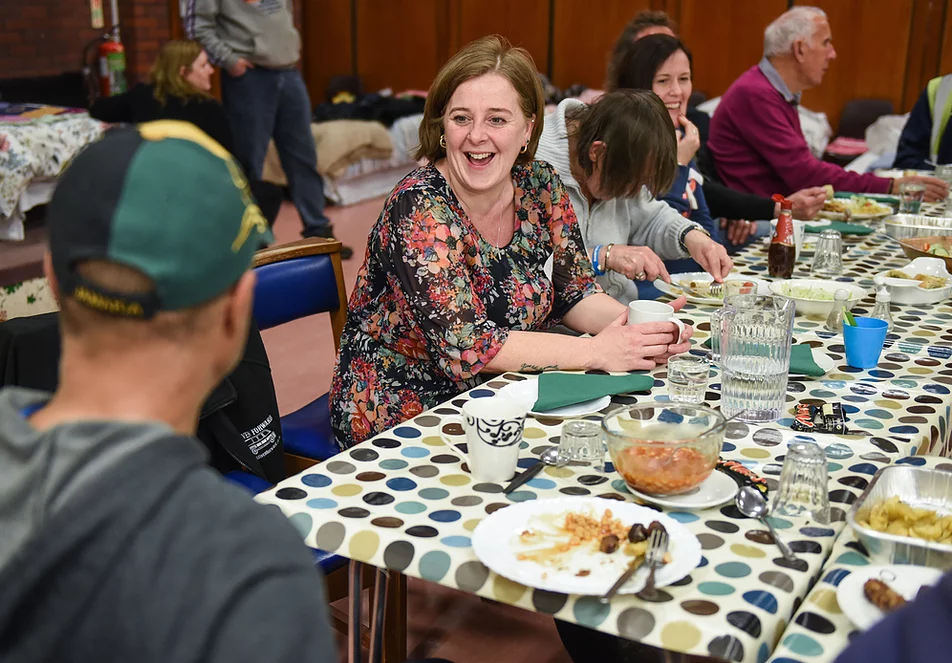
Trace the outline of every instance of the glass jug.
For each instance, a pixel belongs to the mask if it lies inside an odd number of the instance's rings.
[[[711,314],[712,359],[719,365],[721,376],[721,412],[728,418],[744,410],[737,420],[754,423],[770,422],[778,419],[784,410],[795,308],[795,301],[781,297],[746,294],[726,297],[723,308]]]

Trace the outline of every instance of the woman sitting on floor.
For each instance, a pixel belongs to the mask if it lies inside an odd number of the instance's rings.
[[[683,217],[664,203],[654,199],[655,194],[670,189],[676,173],[676,142],[666,110],[657,97],[649,92],[627,90],[605,94],[589,107],[577,99],[565,99],[547,118],[536,155],[556,168],[568,192],[578,219],[586,249],[601,273],[599,283],[610,295],[625,304],[639,298],[635,282],[669,277],[661,258],[671,260],[691,256],[719,281],[730,272],[732,263],[724,248],[710,239],[711,230]]]
[[[651,368],[689,347],[690,327],[680,336],[674,322],[626,325],[627,307],[601,292],[584,249],[570,198],[551,166],[534,159],[544,108],[543,93],[531,57],[499,36],[480,39],[461,49],[439,72],[427,96],[417,157],[429,162],[403,179],[390,195],[368,241],[366,257],[352,295],[330,394],[332,426],[342,448],[359,443],[481,383],[485,374],[552,369],[596,369],[622,371]],[[592,333],[591,339],[544,332],[559,322],[575,331]]]
[[[167,119],[191,122],[233,154],[233,138],[221,104],[210,94],[214,69],[201,45],[197,42],[188,40],[172,40],[163,45],[150,72],[150,83],[137,85],[127,92],[113,97],[101,97],[92,104],[89,113],[93,118],[110,123],[139,123]],[[250,189],[270,226],[274,224],[283,198],[280,188],[272,183],[249,179]],[[241,164],[246,173],[250,172],[245,164]]]

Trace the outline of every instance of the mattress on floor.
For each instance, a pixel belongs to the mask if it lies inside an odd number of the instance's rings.
[[[418,165],[411,156],[418,146],[418,132],[422,114],[418,114],[398,119],[388,130],[393,144],[393,154],[387,159],[362,159],[350,165],[337,177],[324,176],[326,197],[340,205],[347,205],[371,198],[388,194],[403,177]]]

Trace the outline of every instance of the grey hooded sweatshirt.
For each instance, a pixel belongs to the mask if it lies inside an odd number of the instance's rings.
[[[0,389],[0,661],[7,663],[217,662],[292,661],[328,663],[338,660],[329,627],[322,580],[298,534],[280,512],[255,504],[244,491],[228,484],[205,464],[205,450],[196,439],[177,435],[163,425],[88,421],[62,425],[41,433],[32,428],[26,417],[44,404],[50,395],[16,388]]]
[[[300,36],[294,25],[292,0],[187,0],[185,18],[185,28],[187,36],[200,42],[213,62],[227,69],[232,67],[242,56],[258,67],[273,68],[286,68],[294,66],[300,58],[301,44]]]
[[[598,201],[590,207],[570,169],[568,135],[565,116],[568,110],[585,104],[577,99],[566,99],[559,104],[556,110],[545,118],[544,127],[536,153],[536,158],[549,162],[557,171],[569,194],[580,228],[585,246],[590,255],[595,246],[613,243],[621,245],[647,246],[664,260],[689,257],[679,244],[681,233],[688,227],[699,227],[695,223],[683,217],[665,202],[654,199],[646,189],[636,198]],[[622,274],[612,271],[596,279],[605,292],[625,305],[638,298],[637,285]]]

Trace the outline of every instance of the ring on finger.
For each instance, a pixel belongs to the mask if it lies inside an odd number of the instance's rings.
[[[635,275],[635,279],[641,281],[641,280],[645,280],[646,276],[646,272],[642,271]]]

